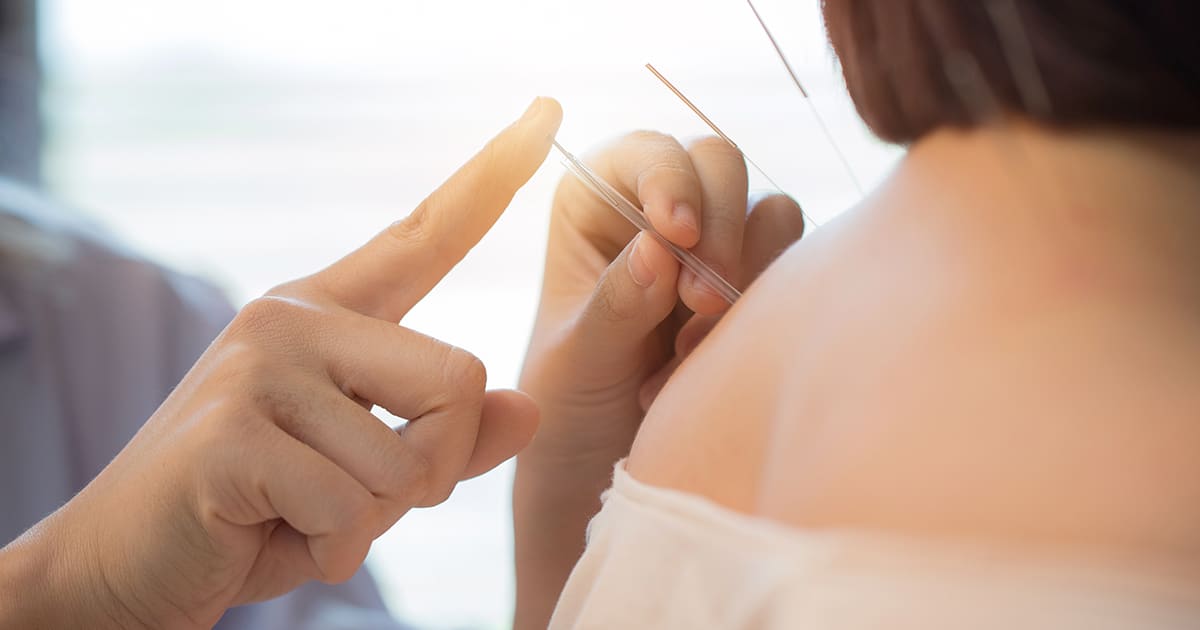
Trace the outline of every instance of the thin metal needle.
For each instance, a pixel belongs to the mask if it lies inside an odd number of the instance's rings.
[[[725,133],[688,98],[672,83],[651,64],[647,63],[645,67],[670,90],[710,128],[716,134],[742,155],[743,159],[768,181],[779,193],[786,194],[781,186],[777,183]],[[801,214],[807,225],[815,225],[810,219],[801,206]]]
[[[699,117],[719,136],[735,148],[738,148],[737,144],[728,136],[689,99],[651,64],[647,63],[645,67]]]
[[[759,12],[751,0],[746,1],[775,50],[777,54],[795,85],[806,99],[810,97],[802,84],[779,44]]]
[[[1020,12],[1014,0],[985,0],[984,6],[995,30],[1022,103],[1029,113],[1049,120],[1055,111],[1048,85],[1041,72],[1032,40],[1024,26]],[[1057,203],[1065,205],[1074,193],[1057,174],[1046,169],[1039,169],[1030,155],[1025,152],[1024,157],[1028,163],[1029,169],[1045,189],[1051,191]]]
[[[985,8],[993,24],[1009,66],[1012,70],[1016,85],[1026,107],[1034,114],[1049,117],[1053,112],[1053,104],[1045,81],[1041,74],[1031,40],[1024,28],[1020,14],[1013,0],[988,0],[985,4]]]
[[[989,82],[983,68],[976,57],[949,36],[952,31],[943,21],[932,0],[920,0],[916,6],[928,25],[937,45],[943,52],[942,68],[950,87],[957,95],[967,112],[977,125],[984,126],[991,125],[1002,130],[1009,130],[1013,122],[1006,115],[1003,103]],[[1057,179],[1052,177],[1047,178],[1048,173],[1039,167],[1019,137],[1012,133],[997,134],[997,145],[1011,161],[1020,166],[1037,185],[1036,192],[1050,194],[1060,204],[1070,197]],[[1029,88],[1038,77],[1014,76],[1019,96],[1032,114],[1042,107],[1050,108],[1049,93],[1044,84],[1035,87],[1041,87],[1045,99],[1026,93],[1021,84]],[[1025,189],[1027,184],[1016,173],[1008,172],[1015,189]],[[1018,17],[1016,22],[1011,22],[1007,25],[995,24],[998,31],[1005,28],[1022,29]],[[1006,35],[998,32],[1000,38],[1024,37],[1024,30],[1010,31]],[[1010,65],[1010,71],[1019,74],[1024,69]],[[1036,64],[1036,58],[1030,55],[1028,61]],[[1001,16],[991,13],[994,20]]]
[[[830,130],[809,95],[770,29],[754,4],[752,0],[747,0],[747,3],[776,52],[793,82],[803,96],[820,128],[839,159],[859,194],[864,194],[864,189],[853,168],[835,140]]]
[[[761,175],[780,193],[786,195],[781,186],[774,180],[726,134],[688,98],[651,64],[647,63],[645,67],[670,90],[709,127],[720,137],[741,154],[744,160],[749,164]],[[815,227],[816,225],[800,204],[797,202],[803,220],[806,225]]]
[[[648,234],[660,243],[683,265],[689,269],[710,286],[717,294],[732,305],[742,296],[739,290],[692,252],[675,244],[659,233],[652,225],[641,209],[561,145],[555,139],[552,144],[564,157],[564,166],[588,188],[638,229]]]

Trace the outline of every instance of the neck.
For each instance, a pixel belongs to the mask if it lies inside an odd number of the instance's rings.
[[[1172,296],[1183,290],[1200,306],[1200,283],[1196,282],[1200,256],[1200,134],[1116,131],[1051,131],[1018,119],[969,131],[941,130],[919,141],[884,188],[887,194],[909,200],[903,206],[927,220],[941,220],[993,238],[1011,237],[1023,253],[1109,272],[1114,283],[1159,290],[1169,283]]]
[[[1006,199],[1022,198],[1022,206],[1044,211],[1048,205],[1067,204],[1107,213],[1137,213],[1144,222],[1184,209],[1187,216],[1173,218],[1200,222],[1200,133],[1172,133],[1149,131],[1103,130],[1064,132],[1039,127],[1017,118],[1000,124],[964,131],[944,129],[920,140],[910,153],[909,164],[932,167],[945,176],[951,175],[987,185],[993,183],[1012,188]]]

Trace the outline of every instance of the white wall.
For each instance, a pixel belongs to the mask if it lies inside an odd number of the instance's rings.
[[[427,0],[204,0],[45,0],[45,50],[50,63],[48,180],[60,195],[100,217],[131,242],[170,264],[210,276],[241,302],[280,281],[312,271],[348,250],[411,208],[538,93],[560,97],[567,116],[559,139],[577,152],[628,129],[652,128],[687,136],[706,129],[640,66],[650,60],[672,79],[817,218],[830,217],[858,197],[742,0],[577,1]],[[370,560],[394,607],[414,620],[437,627],[461,625],[505,626],[512,605],[508,501],[509,467],[463,486],[446,506],[410,515],[376,545]],[[470,349],[486,361],[493,387],[514,386],[535,306],[550,194],[562,168],[551,160],[483,243],[404,324]],[[822,34],[817,1],[760,0],[760,6],[809,86],[818,107],[862,180],[876,181],[897,155],[868,138],[843,94]]]

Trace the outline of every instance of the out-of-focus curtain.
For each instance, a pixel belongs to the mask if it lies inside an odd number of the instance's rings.
[[[0,176],[36,186],[41,184],[41,153],[44,130],[40,106],[40,96],[42,75],[38,51],[37,0],[0,0]]]

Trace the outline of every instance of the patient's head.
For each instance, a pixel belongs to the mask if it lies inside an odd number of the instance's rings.
[[[1200,3],[1195,0],[821,0],[831,42],[841,62],[848,87],[861,116],[881,138],[896,142],[911,142],[939,126],[969,126],[1000,109],[1059,127],[1105,126],[1200,130]]]

